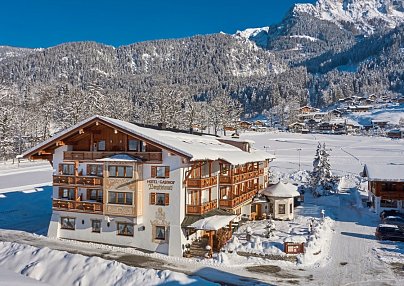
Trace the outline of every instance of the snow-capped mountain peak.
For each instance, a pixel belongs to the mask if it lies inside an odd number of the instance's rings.
[[[382,28],[393,28],[404,22],[404,0],[323,0],[319,0],[314,4],[296,4],[293,10],[294,15],[304,14],[308,14],[323,20],[334,22],[341,27],[350,27],[350,29],[355,28],[357,32],[369,35]]]
[[[245,30],[241,31],[237,31],[233,36],[240,39],[246,39],[255,42],[258,46],[266,48],[268,39],[268,34],[270,27],[266,26],[268,27],[254,28],[249,28]]]

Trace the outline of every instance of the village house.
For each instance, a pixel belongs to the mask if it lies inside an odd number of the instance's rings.
[[[371,105],[364,105],[358,106],[360,105],[355,105],[353,106],[348,106],[347,109],[348,111],[356,113],[367,112],[368,112],[373,109],[373,106]]]
[[[369,201],[374,212],[378,214],[384,210],[396,209],[404,213],[404,165],[401,164],[393,165],[366,164],[362,173],[362,176],[368,178],[368,193]]]
[[[291,124],[288,127],[290,132],[297,133],[302,133],[302,131],[305,127],[305,124],[300,122],[295,122]]]
[[[400,139],[404,138],[404,128],[398,128],[396,129],[392,129],[390,130],[386,133],[387,137],[394,139]]]
[[[252,127],[252,123],[247,121],[240,121],[239,123],[239,127],[242,129],[247,130],[251,128]]]
[[[387,126],[389,122],[388,120],[371,120],[372,127],[374,128],[378,128],[385,129]]]
[[[265,152],[253,150],[250,142],[236,139],[197,135],[142,127],[120,120],[99,116],[93,116],[63,131],[24,153],[23,157],[31,159],[48,159],[54,167],[53,182],[52,216],[48,231],[48,237],[61,238],[134,247],[175,256],[185,255],[186,246],[193,243],[197,238],[208,237],[209,246],[213,247],[219,231],[226,227],[231,230],[231,224],[242,216],[250,217],[252,198],[268,184],[268,163],[272,156]],[[210,216],[215,228],[205,229],[200,221]]]
[[[297,109],[297,112],[300,114],[312,113],[319,112],[320,110],[316,108],[306,105],[307,106],[303,106]]]

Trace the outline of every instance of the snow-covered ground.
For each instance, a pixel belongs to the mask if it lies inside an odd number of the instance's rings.
[[[380,137],[372,137],[345,135],[302,134],[282,132],[263,133],[259,132],[249,132],[240,134],[241,139],[246,139],[253,140],[256,148],[261,149],[273,154],[277,157],[271,164],[273,170],[283,173],[294,173],[299,170],[299,161],[300,163],[300,169],[311,171],[313,167],[312,164],[318,142],[325,143],[330,155],[330,162],[333,173],[337,175],[346,175],[351,174],[357,176],[363,169],[363,165],[366,163],[387,164],[391,163],[404,164],[404,141]]]
[[[252,252],[280,253],[283,240],[292,238],[306,242],[306,253],[298,257],[298,263],[240,256],[235,253],[221,253],[212,260],[169,257],[154,253],[144,253],[139,250],[89,243],[52,239],[39,235],[46,233],[51,211],[51,188],[47,186],[51,178],[51,168],[45,163],[17,167],[0,164],[0,229],[8,229],[0,231],[0,276],[15,279],[22,285],[29,285],[24,275],[52,285],[87,285],[91,283],[125,285],[135,281],[145,284],[194,284],[209,283],[205,279],[231,285],[346,285],[350,283],[365,285],[404,285],[404,271],[400,270],[404,263],[404,243],[377,241],[374,236],[375,227],[379,222],[379,217],[363,207],[361,198],[365,193],[355,189],[361,183],[357,176],[363,169],[363,163],[404,163],[404,145],[402,140],[353,136],[294,134],[280,132],[276,133],[243,133],[241,137],[255,141],[255,147],[276,155],[277,159],[270,163],[272,172],[298,183],[307,182],[318,142],[325,142],[330,154],[330,161],[333,173],[344,176],[339,185],[340,193],[332,196],[315,198],[306,193],[304,204],[296,209],[296,220],[289,222],[276,222],[275,238],[271,241],[262,236],[265,226],[262,222],[251,223],[253,231],[260,238],[255,249],[244,240],[242,226],[239,231],[238,243],[235,247]],[[312,234],[308,234],[308,223],[313,218],[320,223],[320,209],[325,209],[326,221],[315,225]],[[53,269],[57,275],[52,276],[45,269]],[[56,279],[62,273],[69,273],[66,277]],[[111,273],[111,277],[104,277],[104,273]]]

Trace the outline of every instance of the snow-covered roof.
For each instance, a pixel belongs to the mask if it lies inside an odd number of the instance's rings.
[[[383,181],[400,182],[404,182],[404,164],[366,164],[364,168],[363,175],[363,176],[368,178],[368,180],[373,181]]]
[[[131,123],[120,120],[102,116],[95,115],[57,134],[25,152],[21,155],[26,156],[48,145],[52,142],[93,120],[98,119],[123,130],[129,133],[155,143],[161,146],[190,158],[191,161],[208,160],[223,160],[234,165],[245,164],[245,163],[261,161],[275,158],[274,156],[264,151],[256,150],[251,148],[250,152],[246,152],[234,146],[227,143],[221,142],[217,139],[224,139],[227,141],[234,141],[241,142],[227,137],[225,138],[206,135],[196,135],[141,127]]]
[[[139,162],[143,161],[139,158],[136,158],[127,154],[117,154],[112,156],[100,159],[95,160],[97,161],[104,162],[110,162],[108,161],[117,162]]]
[[[190,225],[191,228],[194,228],[200,230],[218,230],[226,226],[233,220],[238,216],[235,215],[215,215],[213,216],[201,219],[197,221]]]
[[[289,183],[278,182],[277,184],[268,187],[260,192],[260,194],[270,197],[293,197],[300,196],[300,194],[297,190],[297,186],[294,185]]]

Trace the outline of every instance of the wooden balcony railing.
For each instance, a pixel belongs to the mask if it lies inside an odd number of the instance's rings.
[[[234,184],[242,182],[248,180],[256,178],[258,178],[260,174],[259,175],[259,171],[251,171],[253,172],[249,172],[231,176],[226,176],[220,175],[219,180],[221,185],[222,184]]]
[[[54,209],[59,209],[72,211],[85,212],[98,213],[102,213],[103,211],[103,204],[98,202],[80,201],[67,200],[57,199],[53,199],[52,205]]]
[[[53,178],[53,185],[70,185],[87,186],[91,187],[98,186],[102,186],[103,184],[103,179],[102,177],[84,176],[80,176],[60,175],[54,175]]]
[[[186,210],[187,214],[203,214],[210,211],[211,210],[217,208],[217,201],[216,199],[209,202],[204,203],[200,205],[188,205],[186,206]]]
[[[187,179],[187,187],[190,188],[205,188],[215,186],[217,183],[217,176],[213,176],[211,177],[198,179],[192,178]]]
[[[90,161],[104,158],[123,153],[136,157],[143,159],[145,161],[161,162],[162,160],[162,152],[128,152],[124,151],[114,152],[100,152],[78,151],[65,151],[64,154],[64,160],[86,160]]]
[[[240,195],[231,199],[220,199],[220,207],[229,208],[233,208],[253,198],[257,192],[256,188],[246,193]]]
[[[380,199],[385,199],[390,200],[388,199],[395,200],[404,200],[404,191],[378,191],[376,194],[376,196],[380,196],[382,198]]]

